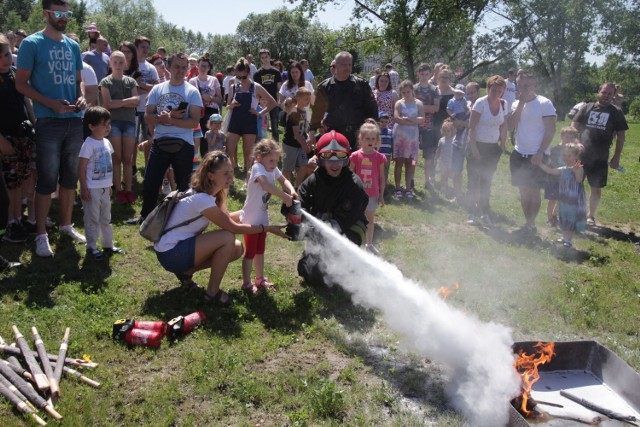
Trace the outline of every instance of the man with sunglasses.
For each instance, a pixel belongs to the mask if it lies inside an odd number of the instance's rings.
[[[298,192],[302,208],[307,212],[317,218],[330,224],[334,229],[357,245],[361,245],[364,239],[367,221],[365,213],[369,198],[360,179],[349,167],[349,159],[350,149],[349,142],[345,136],[335,131],[331,131],[324,134],[317,142],[316,148],[319,168],[300,185]],[[298,273],[309,283],[315,285],[324,284],[323,274],[318,263],[318,255],[305,252],[298,264]],[[314,241],[316,245],[321,245],[322,235],[311,231],[305,235],[305,239]]]
[[[64,35],[68,21],[72,15],[66,0],[43,0],[43,15],[46,21],[46,28],[22,40],[17,66],[16,81],[17,90],[32,100],[37,121],[35,128],[37,156],[36,164],[37,174],[35,205],[36,215],[36,255],[43,257],[53,256],[45,226],[45,222],[51,205],[51,196],[59,183],[59,231],[75,241],[84,243],[87,239],[73,228],[71,221],[73,205],[78,178],[78,165],[79,153],[83,140],[81,112],[87,105],[80,88],[81,81],[82,59],[79,44]]]

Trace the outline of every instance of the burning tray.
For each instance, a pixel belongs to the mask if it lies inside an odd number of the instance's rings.
[[[511,406],[509,427],[527,427],[532,425],[548,427],[586,426],[590,420],[601,419],[590,424],[606,427],[640,425],[640,375],[610,350],[594,341],[555,342],[555,353],[550,362],[539,366],[540,380],[533,384],[531,396],[538,404],[535,409],[547,414],[534,419],[524,418],[518,410]],[[630,421],[615,420],[585,407],[561,395],[563,391],[621,415],[637,418]],[[534,352],[535,342],[520,342],[514,344],[514,353],[525,350],[528,354]],[[553,406],[548,403],[562,406]]]

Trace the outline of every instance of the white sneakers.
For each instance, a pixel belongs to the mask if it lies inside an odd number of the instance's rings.
[[[36,248],[36,255],[40,257],[53,257],[53,252],[51,248],[47,234],[41,234],[36,236],[35,240]],[[86,243],[86,239],[84,235],[80,234],[72,225],[68,225],[59,228],[59,232],[70,237],[74,241],[80,243]]]
[[[36,255],[40,257],[53,257],[53,252],[50,246],[47,234],[36,235],[35,241],[36,247]]]

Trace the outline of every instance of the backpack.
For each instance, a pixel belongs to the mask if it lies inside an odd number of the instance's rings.
[[[187,225],[200,218],[202,214],[166,229],[165,228],[171,216],[173,210],[180,200],[191,194],[187,192],[181,192],[176,190],[171,192],[156,206],[152,212],[148,214],[142,223],[139,230],[140,235],[146,239],[154,243],[158,242],[164,234],[174,229]]]

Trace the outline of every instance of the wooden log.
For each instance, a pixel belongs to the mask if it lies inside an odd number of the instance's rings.
[[[49,390],[50,386],[46,376],[40,367],[25,339],[18,329],[16,325],[11,326],[18,346],[22,353],[22,356],[26,363],[30,372],[33,376],[37,388],[42,391],[46,391]]]
[[[36,407],[44,410],[49,414],[56,419],[62,419],[62,416],[43,398],[26,381],[6,365],[0,363],[0,373],[7,379],[31,401]]]
[[[0,375],[0,384],[4,385],[7,388],[26,404],[33,410],[37,412],[37,408],[31,404],[28,400],[15,386],[2,375]]]
[[[58,358],[55,367],[54,373],[54,377],[58,383],[60,383],[64,365],[64,360],[65,360],[68,347],[68,340],[70,332],[70,328],[66,327],[64,335],[59,349]]]
[[[13,370],[19,375],[25,378],[30,381],[33,381],[33,378],[31,374],[23,368],[21,366],[17,366],[13,364],[8,361],[0,359],[0,363],[6,365]]]
[[[0,382],[0,394],[8,400],[20,411],[28,414],[40,425],[46,425],[46,422],[33,412],[34,411],[21,400],[9,389]]]
[[[51,395],[55,398],[59,397],[60,393],[58,383],[55,379],[53,370],[46,351],[46,348],[43,341],[38,332],[35,326],[32,329],[32,333],[34,340],[36,348],[38,354],[48,382]]]
[[[82,359],[76,359],[67,357],[64,359],[64,363],[72,366],[83,367],[87,367],[94,368],[98,366],[98,364],[94,362],[88,362]],[[10,355],[15,356],[22,356],[22,351],[18,348],[7,345],[2,340],[2,337],[0,337],[0,341],[2,341],[0,344],[0,352],[8,356]],[[58,355],[48,354],[48,359],[52,362],[57,362]],[[39,358],[37,352],[32,351],[33,357]]]
[[[610,418],[631,423],[639,420],[633,415],[625,415],[601,406],[589,401],[589,400],[581,398],[571,393],[564,390],[560,390],[560,395],[570,400],[596,412],[603,414]]]
[[[64,365],[63,370],[66,374],[74,376],[78,378],[82,381],[92,386],[93,387],[98,388],[102,385],[101,384],[85,376],[81,373],[77,371],[66,366],[65,367]]]

